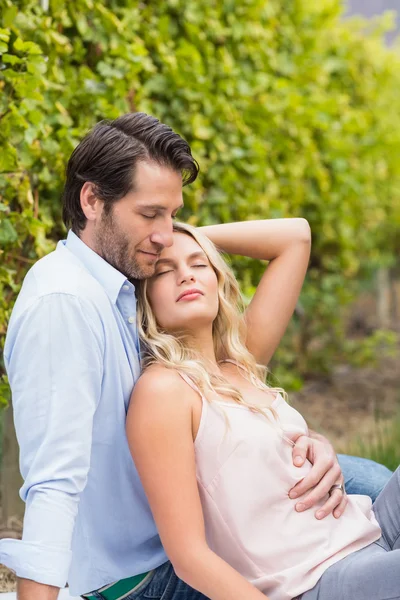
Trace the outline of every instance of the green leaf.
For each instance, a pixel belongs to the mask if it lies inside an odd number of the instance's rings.
[[[14,242],[18,239],[18,235],[15,229],[11,223],[9,219],[0,219],[0,245],[4,245],[9,244]]]
[[[10,32],[8,29],[0,28],[0,41],[7,42],[9,41],[10,36]]]
[[[1,150],[0,155],[0,172],[6,172],[13,171],[17,166],[17,153],[15,148],[9,144],[5,144]]]
[[[3,63],[12,65],[19,64],[23,64],[24,61],[20,58],[15,55],[7,54],[3,54],[1,59]],[[1,51],[1,42],[0,44],[0,53]]]
[[[24,43],[20,37],[17,37],[13,44],[14,50],[16,50],[18,52],[23,52],[24,50]]]
[[[42,54],[42,51],[40,47],[36,43],[32,42],[29,41],[25,42],[19,37],[17,37],[13,45],[14,49],[18,52],[23,53],[37,55]]]
[[[7,27],[12,27],[14,24],[15,19],[18,13],[18,7],[14,5],[15,6],[10,6],[4,9],[3,14],[3,24]],[[1,34],[1,29],[0,32]]]
[[[183,218],[197,225],[255,218],[305,217],[311,225],[313,242],[309,273],[301,295],[304,317],[295,316],[276,355],[279,376],[291,387],[301,386],[302,374],[320,370],[325,373],[350,353],[344,343],[346,304],[355,297],[363,279],[372,281],[379,265],[397,265],[400,251],[400,57],[396,48],[389,48],[384,41],[385,22],[341,19],[341,0],[285,2],[256,0],[213,2],[198,0],[156,2],[81,0],[77,3],[53,2],[50,11],[42,11],[39,1],[1,2],[4,25],[0,32],[0,206],[12,207],[9,219],[20,238],[8,243],[10,274],[0,269],[0,303],[0,345],[12,304],[29,263],[13,261],[11,248],[28,261],[48,253],[62,230],[60,200],[67,161],[76,145],[97,121],[138,110],[153,114],[186,138],[201,168],[198,180],[186,188]],[[235,257],[231,261],[249,301],[264,271],[261,263]],[[367,358],[375,351],[368,346]]]

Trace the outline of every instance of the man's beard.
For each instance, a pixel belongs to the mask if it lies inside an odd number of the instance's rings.
[[[155,268],[154,265],[149,265],[147,269],[140,266],[134,253],[130,254],[130,241],[128,236],[120,230],[113,217],[112,206],[110,212],[103,212],[99,227],[95,232],[95,244],[96,252],[105,260],[129,279],[143,279],[153,276]]]

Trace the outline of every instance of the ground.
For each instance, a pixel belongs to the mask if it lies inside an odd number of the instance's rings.
[[[0,593],[5,592],[11,591],[15,591],[15,578],[14,574],[7,569],[4,565],[0,565]]]
[[[338,452],[346,450],[350,442],[354,441],[356,436],[365,437],[374,431],[376,420],[384,422],[399,414],[400,408],[400,375],[399,368],[400,350],[398,356],[380,361],[379,366],[357,369],[345,366],[338,368],[330,379],[325,378],[317,379],[308,382],[301,391],[291,395],[289,399],[292,405],[302,413],[310,428],[327,436],[331,441]]]

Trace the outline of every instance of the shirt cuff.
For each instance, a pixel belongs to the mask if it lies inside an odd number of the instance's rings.
[[[66,586],[72,555],[72,551],[45,548],[38,543],[27,542],[23,540],[7,539],[0,540],[0,562],[13,571],[19,577],[29,579],[44,584],[62,588]]]

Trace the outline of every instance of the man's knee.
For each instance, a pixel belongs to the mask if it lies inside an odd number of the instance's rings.
[[[338,459],[344,476],[346,492],[349,494],[359,494],[371,496],[373,503],[390,478],[392,472],[385,466],[369,459],[346,455],[338,455]]]

